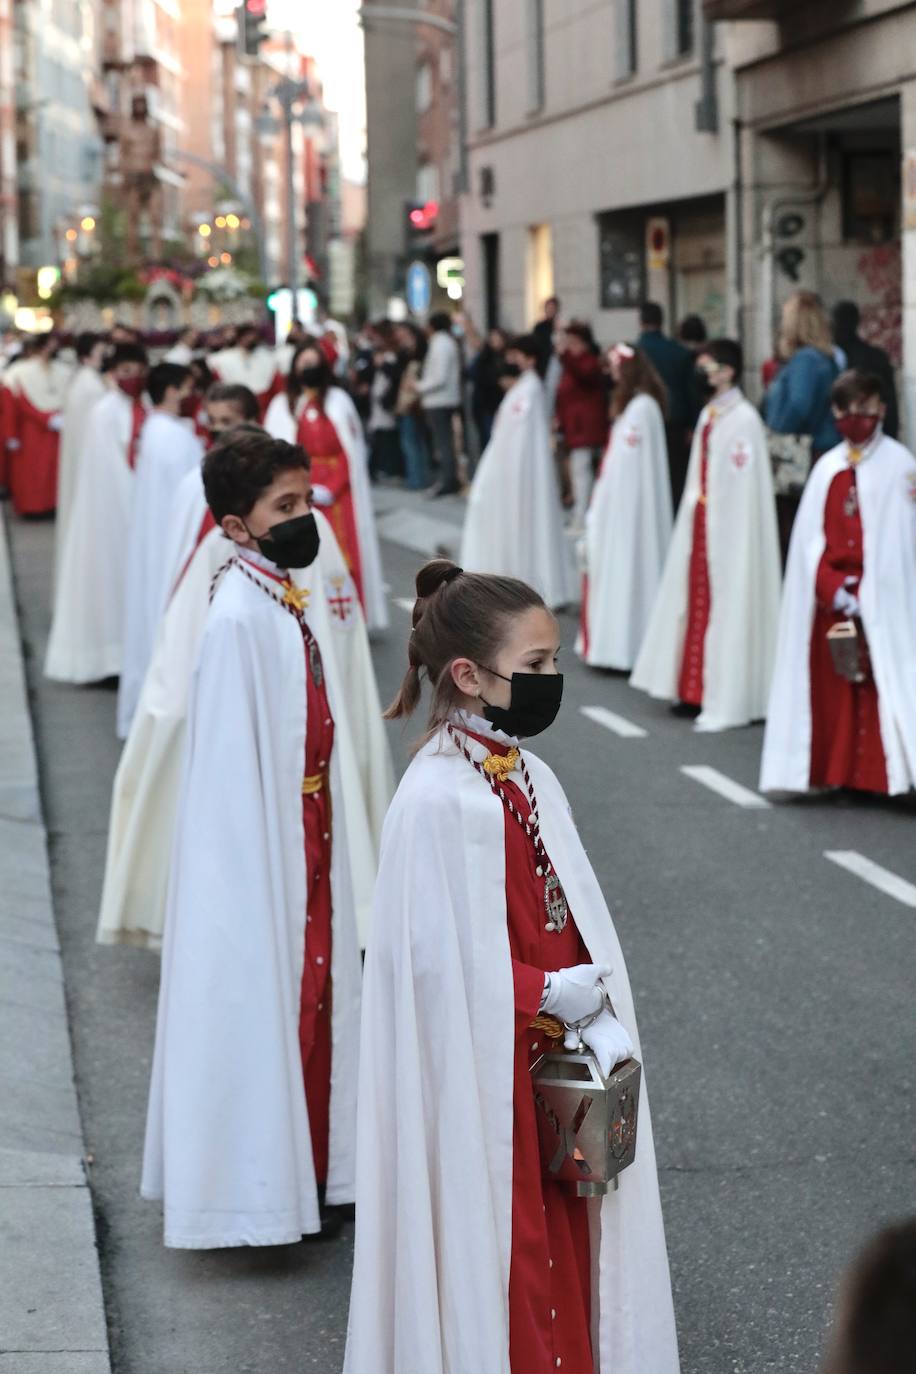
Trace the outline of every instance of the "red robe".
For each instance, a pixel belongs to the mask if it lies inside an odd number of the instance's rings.
[[[14,508],[19,515],[51,514],[56,508],[58,471],[59,433],[49,428],[49,422],[56,411],[45,412],[37,409],[20,389],[15,395],[17,430],[20,446],[11,453],[9,463],[9,487]]]
[[[333,505],[323,510],[333,529],[357,589],[361,604],[365,611],[359,545],[348,458],[334,425],[324,412],[311,402],[307,402],[299,419],[297,441],[311,457],[311,483],[328,487],[335,497]]]
[[[7,447],[9,440],[17,440],[17,421],[15,396],[11,390],[0,382],[0,490],[8,488],[11,452]]]
[[[328,700],[321,655],[317,642],[303,619],[299,619],[305,657],[306,703],[306,737],[302,797],[306,876],[305,949],[300,997],[299,1038],[316,1182],[320,1185],[326,1182],[328,1169],[332,1038],[331,1033],[331,959],[332,931],[331,858],[332,830],[329,766],[334,740],[334,723]],[[290,586],[288,577],[271,573],[258,564],[253,567],[282,586]]]
[[[558,1367],[573,1374],[593,1374],[590,1331],[591,1265],[587,1202],[562,1185],[543,1180],[530,1067],[550,1045],[542,1032],[530,1028],[543,994],[545,972],[591,961],[571,915],[562,933],[545,931],[544,879],[536,874],[538,863],[531,842],[520,825],[506,811],[505,830],[508,929],[515,988],[516,1026],[513,1144],[512,1237],[509,1294],[511,1374],[555,1374]],[[507,780],[503,788],[524,815],[531,808],[527,797],[517,785]],[[467,731],[493,753],[506,755],[508,747]]]
[[[849,466],[834,477],[827,494],[824,513],[825,547],[816,575],[815,591],[816,605],[810,645],[810,672],[812,721],[810,785],[841,787],[886,794],[888,789],[884,751],[880,733],[878,691],[872,676],[862,684],[850,683],[835,672],[826,636],[831,626],[847,618],[832,608],[837,591],[845,585],[855,594],[863,574],[864,562],[862,523],[858,504],[855,469]]]
[[[711,415],[705,423],[701,437],[700,478],[700,491],[694,511],[693,536],[689,567],[688,618],[677,694],[682,702],[702,707],[703,695],[705,640],[708,627],[711,605],[711,594],[707,554],[707,533],[706,518],[710,438],[714,420]]]

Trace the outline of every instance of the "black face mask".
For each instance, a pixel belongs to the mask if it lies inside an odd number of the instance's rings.
[[[484,669],[493,675],[511,683],[510,706],[506,708],[491,706],[481,697],[485,707],[484,716],[496,728],[513,737],[530,738],[543,732],[553,723],[559,711],[562,699],[564,680],[563,674],[513,673],[510,679],[490,669]]]
[[[508,378],[518,378],[521,374],[521,368],[518,363],[510,362],[504,362],[500,369],[501,375]]]
[[[322,384],[325,375],[324,370],[321,366],[317,366],[306,367],[300,370],[297,375],[302,384],[305,388],[312,389],[318,388]]]
[[[265,536],[253,536],[262,554],[281,569],[304,568],[312,565],[318,553],[320,542],[320,535],[314,514],[310,512],[272,525]]]

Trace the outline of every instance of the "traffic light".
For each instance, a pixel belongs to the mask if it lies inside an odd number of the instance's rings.
[[[436,201],[421,202],[417,201],[408,201],[405,206],[405,238],[408,252],[421,248],[431,239],[438,223],[439,205]]]
[[[238,44],[240,54],[250,57],[256,57],[261,43],[266,37],[267,0],[245,0],[237,6]]]

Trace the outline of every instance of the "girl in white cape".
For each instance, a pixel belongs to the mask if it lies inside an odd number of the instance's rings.
[[[475,1374],[678,1374],[678,1355],[650,1118],[643,1090],[636,1161],[605,1199],[584,1200],[542,1179],[530,1069],[547,1044],[532,1023],[540,1012],[574,1024],[605,1072],[639,1050],[631,992],[614,926],[556,778],[537,758],[521,751],[518,738],[542,732],[557,715],[562,693],[557,622],[534,590],[513,578],[468,573],[440,559],[419,571],[406,679],[387,716],[407,717],[419,702],[422,674],[433,688],[428,734],[400,784],[385,825],[365,969],[357,1140],[357,1236],[345,1374],[433,1374],[474,1369]]]
[[[325,355],[314,340],[307,340],[295,350],[285,391],[272,398],[263,425],[272,436],[303,445],[311,458],[315,505],[320,507],[331,525],[355,582],[370,631],[386,628],[388,619],[380,552],[371,499],[366,448],[361,423],[352,400],[343,389],[333,384],[333,375]]]
[[[590,666],[629,671],[633,666],[653,609],[671,536],[673,521],[664,423],[665,387],[647,356],[626,344],[619,344],[608,354],[614,385],[612,404],[612,432],[586,518],[584,542],[585,574],[577,652]]]

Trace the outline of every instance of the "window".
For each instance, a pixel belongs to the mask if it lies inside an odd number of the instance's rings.
[[[432,102],[432,71],[429,63],[425,61],[416,69],[416,113],[421,114],[425,113],[430,109]]]
[[[528,82],[528,110],[533,113],[542,109],[545,102],[545,86],[546,82],[545,59],[544,0],[527,0],[527,60]]]
[[[694,6],[695,0],[675,0],[675,28],[676,56],[686,56],[692,53],[694,48]]]
[[[694,52],[695,40],[695,8],[696,0],[665,0],[663,13],[664,19],[664,54],[666,62],[674,62],[690,56]]]
[[[644,239],[645,229],[642,214],[629,212],[612,212],[598,215],[599,249],[600,304],[602,309],[621,309],[638,308],[646,296]]]
[[[900,180],[899,155],[892,150],[876,150],[866,151],[845,151],[843,158],[843,235],[846,242],[879,244],[895,242],[899,234]]]
[[[490,128],[496,124],[496,65],[495,42],[495,0],[480,0],[482,70],[482,99],[481,116],[483,127]]]
[[[615,62],[614,67],[616,79],[622,80],[636,73],[638,69],[637,22],[637,0],[615,0],[616,7]]]

